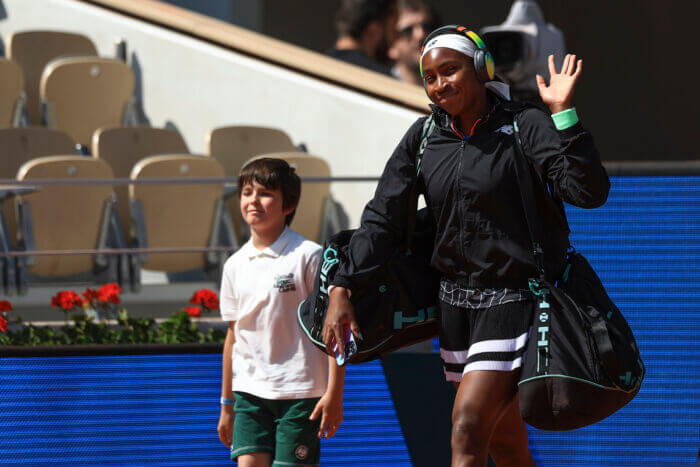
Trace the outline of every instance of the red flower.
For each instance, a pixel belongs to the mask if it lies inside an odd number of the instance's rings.
[[[120,299],[119,295],[122,291],[121,287],[116,283],[109,283],[99,288],[97,292],[97,299],[101,302],[112,304],[120,304]]]
[[[6,300],[0,300],[0,312],[5,312],[14,310],[10,302]]]
[[[1,314],[0,316],[0,332],[6,332],[7,330],[7,321]]]
[[[194,317],[200,317],[201,315],[201,311],[200,307],[192,306],[186,306],[185,309],[188,315]]]
[[[83,301],[77,293],[73,291],[60,291],[53,297],[51,303],[52,307],[60,307],[64,311],[68,311],[76,307],[82,307]]]
[[[99,295],[98,291],[88,288],[81,294],[85,301],[94,306],[96,301],[98,300]]]
[[[190,299],[190,303],[200,305],[210,310],[219,310],[219,300],[217,295],[214,291],[207,289],[201,289],[196,291]]]

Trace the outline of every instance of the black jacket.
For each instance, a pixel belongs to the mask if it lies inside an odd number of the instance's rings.
[[[569,231],[560,201],[547,194],[547,189],[556,198],[584,208],[600,207],[607,198],[610,183],[591,136],[579,123],[563,131],[557,131],[549,114],[521,103],[494,100],[495,104],[488,116],[476,126],[471,137],[461,138],[451,127],[451,116],[439,108],[432,105],[436,127],[429,137],[418,175],[418,186],[436,223],[437,231],[431,264],[447,279],[473,288],[526,288],[528,278],[537,276],[514,164],[518,153],[512,126],[514,117],[519,111],[518,124],[525,153],[531,162],[538,210],[542,223],[545,270],[550,279],[558,279],[564,267]],[[348,249],[349,257],[336,274],[333,284],[353,290],[364,286],[367,275],[405,247],[409,210],[415,209],[410,194],[417,177],[415,163],[424,117],[418,119],[409,129],[387,163],[373,198],[363,212],[361,226],[352,238]]]

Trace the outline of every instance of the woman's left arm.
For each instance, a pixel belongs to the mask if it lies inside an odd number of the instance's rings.
[[[549,56],[550,84],[546,85],[543,78],[538,75],[537,82],[542,99],[552,112],[551,117],[540,111],[534,109],[525,111],[519,121],[521,137],[525,153],[540,167],[540,173],[544,174],[554,195],[571,204],[585,208],[595,208],[605,203],[610,187],[610,183],[591,134],[583,128],[572,105],[573,92],[574,86],[582,71],[582,60],[576,61],[576,55],[566,55],[560,72],[556,71],[553,56]]]

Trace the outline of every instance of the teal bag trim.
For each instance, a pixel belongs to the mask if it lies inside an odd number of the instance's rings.
[[[614,390],[619,391],[625,393],[630,393],[635,391],[637,385],[629,390],[625,390],[619,387],[615,386],[604,386],[585,379],[563,375],[557,374],[548,374],[544,375],[541,375],[526,379],[518,382],[518,386],[524,383],[539,379],[550,377],[555,378],[561,378],[573,380],[580,382],[603,389],[610,390]],[[638,381],[641,382],[641,379]]]

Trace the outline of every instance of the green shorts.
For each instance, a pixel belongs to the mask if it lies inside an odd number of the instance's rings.
[[[320,442],[318,435],[320,424],[320,417],[312,422],[309,418],[319,398],[276,400],[260,398],[248,393],[234,392],[236,400],[234,408],[235,416],[231,454],[231,459],[235,460],[239,455],[260,452],[270,453],[273,457],[273,466],[286,466],[290,465],[317,466],[320,460]]]

